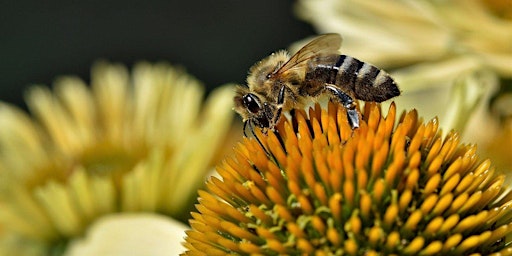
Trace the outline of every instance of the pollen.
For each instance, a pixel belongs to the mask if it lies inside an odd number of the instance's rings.
[[[384,254],[407,255],[431,255],[435,254],[468,255],[506,254],[512,250],[507,238],[512,233],[512,215],[508,212],[512,201],[512,195],[503,185],[505,177],[496,173],[491,161],[479,159],[474,145],[461,144],[457,132],[451,132],[444,136],[438,128],[437,118],[424,123],[415,109],[397,116],[395,103],[391,104],[385,117],[379,104],[368,102],[361,108],[362,120],[359,129],[352,130],[348,124],[344,107],[332,102],[325,108],[316,105],[308,110],[296,110],[289,119],[283,119],[274,131],[263,134],[257,130],[256,135],[261,144],[254,138],[245,138],[235,150],[235,154],[226,158],[218,167],[221,179],[213,178],[208,181],[207,190],[199,193],[199,203],[191,221],[192,230],[187,233],[185,255],[204,255],[219,251],[225,254],[309,255],[377,255]]]

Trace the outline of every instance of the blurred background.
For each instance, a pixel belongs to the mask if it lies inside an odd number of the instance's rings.
[[[180,1],[176,0],[158,1],[63,1],[51,2],[29,1],[3,1],[0,10],[0,99],[24,108],[23,93],[28,86],[35,84],[51,85],[55,78],[64,75],[76,75],[88,82],[91,65],[99,59],[122,63],[131,67],[133,63],[142,60],[153,61],[165,61],[185,67],[188,72],[203,82],[208,89],[230,82],[244,82],[249,67],[257,61],[275,50],[287,47],[293,42],[315,33],[312,26],[296,18],[293,13],[292,1],[274,1],[270,0],[252,1]]]

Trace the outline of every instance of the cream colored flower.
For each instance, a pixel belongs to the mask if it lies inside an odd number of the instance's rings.
[[[65,256],[86,256],[97,255],[130,256],[143,255],[174,256],[186,249],[181,245],[184,241],[185,231],[188,227],[184,224],[175,220],[159,215],[151,213],[124,213],[120,214],[107,215],[101,218],[90,227],[84,239],[77,239],[70,244]]]
[[[29,91],[27,102],[33,117],[16,108],[5,104],[0,104],[0,224],[3,230],[0,249],[10,249],[36,255],[63,252],[67,242],[84,234],[88,226],[103,215],[116,212],[154,212],[182,220],[186,218],[195,198],[197,188],[203,185],[205,175],[215,163],[214,158],[223,141],[232,120],[232,86],[224,86],[213,91],[203,105],[203,89],[197,81],[179,69],[163,64],[141,63],[135,66],[131,74],[122,66],[102,63],[93,67],[90,89],[82,80],[72,77],[65,77],[56,82],[53,92],[43,87],[34,87]]]
[[[404,66],[429,61],[450,66],[456,63],[462,69],[468,69],[483,65],[495,70],[502,76],[512,78],[512,20],[500,18],[489,11],[481,1],[473,0],[431,1],[400,1],[386,0],[382,1],[324,0],[313,1],[307,0],[300,0],[297,8],[299,17],[312,23],[321,33],[330,32],[338,32],[344,37],[343,52],[373,63],[386,68]],[[448,69],[447,73],[461,71]]]
[[[403,90],[403,96],[396,100],[404,108],[417,108],[427,119],[439,115],[442,128],[449,130],[453,128],[462,131],[474,112],[488,101],[498,84],[498,78],[512,78],[512,20],[507,14],[511,10],[503,10],[498,16],[492,7],[499,6],[499,1],[483,2],[476,0],[426,1],[388,0],[374,1],[331,0],[300,0],[297,6],[298,16],[313,24],[320,33],[333,32],[340,33],[344,38],[342,52],[374,64],[389,71]]]

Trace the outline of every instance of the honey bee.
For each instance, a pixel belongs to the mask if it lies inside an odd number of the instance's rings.
[[[366,101],[381,102],[399,95],[400,91],[394,80],[384,71],[370,64],[346,55],[340,55],[338,51],[341,45],[342,39],[339,34],[325,34],[315,38],[290,58],[288,51],[282,50],[274,53],[254,65],[250,68],[246,86],[238,86],[234,99],[236,112],[240,114],[244,122],[244,135],[247,124],[251,125],[251,132],[255,125],[260,127],[265,133],[267,129],[273,130],[280,118],[283,111],[288,111],[294,108],[300,108],[313,99],[321,95],[328,95],[331,101],[338,101],[346,108],[348,121],[352,129],[358,128],[360,123],[359,114],[356,108],[355,99]]]

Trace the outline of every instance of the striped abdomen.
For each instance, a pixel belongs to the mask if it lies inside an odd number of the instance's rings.
[[[320,56],[314,59],[310,60],[306,74],[306,80],[309,89],[304,88],[304,92],[312,96],[319,93],[318,89],[323,87],[326,84],[330,84],[335,85],[341,89],[361,100],[368,101],[381,102],[387,100],[400,94],[400,90],[392,78],[384,71],[370,64],[361,61],[352,57],[344,55],[330,55],[328,56]]]

